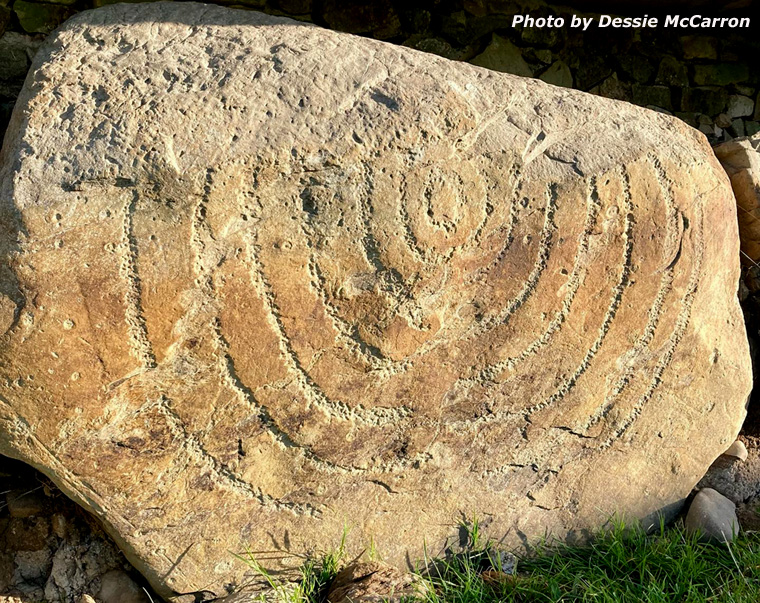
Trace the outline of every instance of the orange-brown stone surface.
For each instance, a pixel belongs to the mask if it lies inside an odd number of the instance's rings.
[[[131,559],[163,595],[207,591],[219,597],[245,583],[251,572],[228,551],[256,550],[270,569],[296,567],[309,550],[335,547],[347,525],[350,555],[373,543],[387,561],[404,566],[456,536],[458,521],[477,516],[486,534],[513,544],[552,533],[564,538],[602,524],[614,511],[641,518],[675,508],[740,429],[751,379],[748,347],[736,294],[739,271],[737,226],[732,188],[702,135],[671,116],[283,19],[200,4],[160,4],[110,6],[76,16],[44,44],[17,105],[2,153],[0,208],[0,452],[34,464],[105,524]]]

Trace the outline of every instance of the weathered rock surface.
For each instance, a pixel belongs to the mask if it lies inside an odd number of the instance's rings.
[[[760,150],[760,134],[747,138],[743,138],[724,143],[715,147],[715,153],[728,174],[730,178],[737,204],[738,220],[741,239],[741,249],[746,254],[745,261],[756,262],[760,259]]]
[[[729,455],[725,453],[718,457],[697,485],[699,489],[710,488],[716,490],[736,504],[746,503],[760,498],[760,442],[759,438],[742,436],[749,445],[749,450],[745,446],[744,458]]]
[[[456,537],[458,520],[476,515],[487,534],[513,544],[545,534],[569,535],[600,524],[616,511],[640,517],[677,508],[711,462],[736,439],[750,385],[749,355],[736,293],[739,270],[735,206],[728,180],[702,135],[673,118],[635,107],[284,20],[199,4],[118,5],[76,16],[45,43],[16,108],[2,154],[0,261],[1,324],[8,326],[0,341],[0,451],[38,466],[75,500],[98,516],[133,561],[164,595],[202,591],[220,596],[248,580],[247,568],[229,553],[250,546],[272,570],[296,567],[307,550],[334,547],[349,524],[349,555],[374,542],[385,560],[402,565]]]

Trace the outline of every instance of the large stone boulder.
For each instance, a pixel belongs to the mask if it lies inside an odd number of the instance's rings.
[[[34,464],[98,518],[161,593],[225,594],[246,582],[251,571],[231,554],[249,547],[267,568],[284,571],[300,564],[304,553],[337,545],[346,527],[350,555],[373,543],[386,560],[402,566],[457,539],[459,521],[477,516],[485,533],[511,545],[545,535],[580,536],[616,511],[642,518],[677,507],[713,460],[736,438],[751,382],[748,348],[735,292],[739,273],[737,223],[730,184],[702,135],[673,118],[629,105],[282,19],[197,4],[114,5],[78,15],[45,42],[19,100],[2,152],[0,264],[0,452]]]

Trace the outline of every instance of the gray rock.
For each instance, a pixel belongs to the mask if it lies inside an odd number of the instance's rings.
[[[755,108],[755,102],[749,97],[741,95],[730,95],[728,102],[727,114],[732,118],[751,116]]]
[[[491,42],[483,52],[470,61],[472,64],[494,70],[502,72],[525,77],[533,77],[533,71],[522,56],[520,49],[509,40],[493,33]]]
[[[736,119],[732,121],[729,130],[734,137],[744,137],[746,133],[745,130],[744,121],[741,119]]]
[[[572,88],[573,82],[573,77],[570,68],[564,61],[557,60],[538,78],[545,82],[554,85],[568,88]]]
[[[714,543],[731,542],[739,531],[739,525],[737,517],[735,504],[715,490],[710,488],[705,488],[696,495],[690,506],[685,522],[686,531],[690,534],[699,534],[701,540]]]
[[[756,121],[745,121],[746,136],[753,136],[759,132],[760,132],[760,122]]]

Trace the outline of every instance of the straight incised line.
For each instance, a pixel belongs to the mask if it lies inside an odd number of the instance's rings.
[[[138,247],[133,231],[133,219],[138,201],[138,191],[132,191],[132,196],[125,204],[123,212],[122,237],[121,247],[122,255],[119,267],[119,273],[125,284],[125,318],[130,338],[130,348],[132,353],[141,363],[144,368],[154,368],[156,364],[156,359],[148,336],[146,323],[142,307],[141,294],[141,285],[138,270]]]

